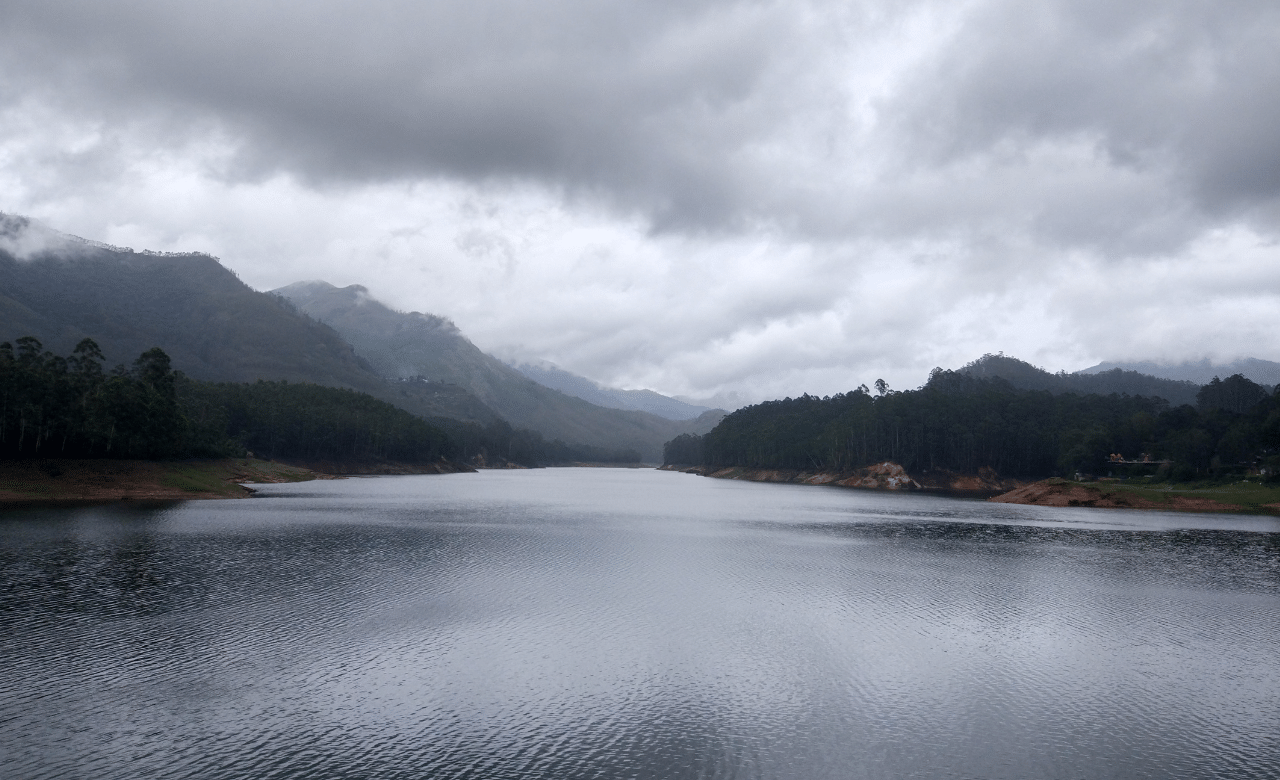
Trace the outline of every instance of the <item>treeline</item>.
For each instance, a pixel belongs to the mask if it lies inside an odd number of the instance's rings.
[[[29,337],[0,345],[0,457],[85,458],[89,457],[149,459],[244,456],[301,461],[430,463],[443,459],[489,465],[512,463],[531,466],[581,461],[638,462],[635,451],[611,452],[544,439],[535,432],[514,429],[502,420],[484,426],[441,419],[429,421],[361,392],[302,383],[260,381],[253,383],[214,383],[194,381],[173,370],[168,356],[157,347],[142,354],[131,366],[105,371],[103,353],[91,339],[83,339],[68,358],[45,352],[39,340]]]
[[[253,383],[207,383],[181,378],[178,383],[178,406],[187,424],[186,434],[187,452],[193,455],[235,455],[251,453],[258,458],[307,461],[428,463],[459,456],[458,447],[444,431],[401,409],[357,391],[281,381],[260,381]]]
[[[431,417],[430,422],[446,431],[456,446],[459,456],[474,464],[500,465],[505,461],[527,466],[579,463],[639,463],[642,459],[641,452],[628,448],[612,450],[581,444],[568,444],[558,439],[548,440],[539,432],[514,427],[500,419],[484,425],[471,421],[462,421],[449,418]]]
[[[91,339],[83,339],[68,358],[59,357],[43,350],[37,338],[17,338],[16,344],[0,343],[0,452],[5,456],[163,458],[182,454],[186,446],[185,421],[176,402],[176,379],[166,354],[156,348],[143,353],[129,369],[121,367],[109,373],[104,370],[102,352]]]
[[[739,409],[703,437],[681,436],[667,443],[664,453],[667,464],[810,470],[851,470],[889,459],[914,473],[940,469],[971,474],[985,466],[1015,478],[1107,472],[1112,455],[1173,461],[1166,469],[1176,479],[1232,473],[1268,466],[1275,473],[1276,448],[1280,445],[1280,399],[1240,375],[1202,387],[1195,405],[1171,406],[1165,399],[1122,395],[1081,395],[1017,389],[1005,380],[936,369],[924,388],[896,393],[881,386],[881,394],[873,397],[865,388],[829,397],[801,396]]]

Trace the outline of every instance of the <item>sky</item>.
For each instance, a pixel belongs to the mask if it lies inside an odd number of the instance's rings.
[[[252,1],[0,0],[0,211],[32,217],[57,230],[133,249],[210,252],[257,290],[309,279],[362,286],[393,307],[448,316],[480,347],[508,360],[547,361],[605,384],[697,398],[750,400],[841,392],[882,377],[897,390],[921,385],[933,367],[956,368],[986,353],[1004,352],[1057,372],[1109,360],[1280,359],[1280,3],[1243,1],[869,0],[754,2],[686,0]]]

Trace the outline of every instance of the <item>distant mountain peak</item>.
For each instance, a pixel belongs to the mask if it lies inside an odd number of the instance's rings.
[[[648,461],[660,460],[662,443],[684,432],[706,433],[720,420],[716,414],[677,419],[642,409],[600,405],[544,385],[475,347],[449,320],[431,314],[398,312],[377,301],[358,285],[340,289],[327,285],[306,284],[286,286],[273,292],[289,299],[298,309],[334,328],[383,376],[393,379],[422,378],[430,381],[430,387],[451,386],[464,388],[513,426],[535,430],[548,439],[611,449],[635,449]],[[647,391],[629,391],[650,395],[672,404],[680,403]],[[578,380],[595,388],[594,384],[579,376]]]
[[[987,378],[1000,378],[1021,389],[1044,390],[1054,393],[1071,393],[1108,395],[1112,393],[1162,397],[1174,405],[1194,404],[1199,383],[1156,376],[1119,367],[1068,374],[1064,372],[1054,373],[1003,353],[993,354],[988,353],[959,369],[958,373]]]
[[[428,313],[399,311],[388,306],[374,297],[365,285],[355,284],[340,288],[323,280],[306,280],[272,290],[272,294],[286,298],[323,322],[339,313],[347,317],[349,307],[353,305],[366,311],[370,316],[384,320],[384,327],[403,327],[405,316],[418,325],[453,336],[461,337],[461,332],[449,318]],[[388,376],[409,376],[402,371],[391,371]]]
[[[1207,384],[1215,376],[1223,379],[1236,374],[1241,374],[1255,383],[1271,386],[1280,384],[1280,363],[1251,357],[1245,357],[1226,362],[1215,362],[1207,358],[1172,363],[1148,361],[1114,362],[1109,361],[1081,370],[1076,374],[1094,374],[1117,369],[1132,371],[1172,380],[1193,382],[1199,385]]]
[[[568,372],[545,360],[530,362],[512,360],[507,363],[525,376],[540,384],[600,406],[617,409],[648,412],[670,420],[692,420],[707,412],[712,411],[710,407],[692,404],[646,389],[628,390],[604,386],[590,379]]]

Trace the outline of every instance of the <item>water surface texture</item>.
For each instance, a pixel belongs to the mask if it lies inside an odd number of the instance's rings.
[[[723,481],[649,470],[557,469],[268,485],[259,499],[167,505],[14,510],[0,514],[0,773],[4,778],[839,778],[1259,778],[1280,776],[1280,526],[1274,518],[1008,506],[925,496]]]

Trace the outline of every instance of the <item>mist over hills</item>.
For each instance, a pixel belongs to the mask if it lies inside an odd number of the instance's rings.
[[[127,362],[154,345],[168,353],[175,368],[198,380],[244,382],[261,379],[307,382],[362,391],[419,415],[489,423],[501,419],[549,438],[614,451],[629,449],[654,462],[660,458],[662,443],[682,433],[709,431],[724,413],[710,411],[695,419],[672,420],[645,412],[601,407],[541,385],[475,347],[450,321],[430,314],[395,312],[375,300],[359,285],[340,290],[322,282],[295,284],[274,293],[255,292],[211,256],[200,254],[158,254],[105,245],[65,235],[24,218],[0,214],[0,341],[35,335],[52,352],[66,354],[85,336],[97,341],[109,364]]]
[[[364,392],[424,417],[441,417],[487,423],[499,417],[462,387],[387,382],[334,330],[307,316],[281,298],[252,290],[211,256],[200,254],[157,254],[104,245],[55,232],[29,219],[0,214],[0,342],[34,335],[53,353],[66,354],[84,337],[97,341],[109,365],[128,363],[144,350],[158,346],[169,355],[175,368],[196,379],[245,383],[261,379],[306,382]]]
[[[660,458],[662,444],[684,433],[706,434],[725,414],[655,393],[608,388],[546,364],[509,365],[479,350],[448,319],[426,313],[394,311],[370,296],[362,285],[339,288],[324,282],[300,282],[269,293],[255,292],[210,255],[137,252],[64,235],[25,218],[0,214],[0,342],[33,334],[55,353],[67,354],[85,336],[97,341],[110,364],[127,362],[154,345],[165,350],[176,368],[197,379],[240,383],[262,379],[312,383],[361,391],[424,417],[491,423],[500,419],[552,439],[609,450],[633,449],[652,462]],[[1072,374],[1049,372],[1004,354],[986,355],[958,370],[977,377],[1001,377],[1017,388],[1064,393],[1160,397],[1174,405],[1195,404],[1201,383],[1238,373],[1267,386],[1280,383],[1280,364],[1252,358],[1216,366],[1204,361],[1164,367],[1154,363],[1103,364]]]
[[[1164,398],[1174,406],[1196,403],[1196,395],[1200,388],[1200,383],[1157,377],[1117,367],[1092,373],[1052,373],[1021,360],[1001,354],[988,354],[960,368],[958,372],[978,377],[1000,377],[1016,388],[1030,390],[1046,390],[1055,394],[1066,393],[1107,395],[1111,393]]]
[[[179,369],[198,380],[249,381],[261,378],[307,381],[366,390],[379,382],[375,373],[335,331],[291,310],[272,297],[252,290],[211,256],[201,254],[157,255],[84,242],[32,241],[24,219],[0,216],[0,227],[11,240],[0,246],[0,340],[34,334],[55,352],[68,352],[82,338],[91,337],[99,344],[109,363],[125,362],[151,346],[161,346]],[[39,247],[21,257],[13,252],[15,246]]]
[[[627,390],[602,386],[591,380],[564,370],[550,364],[534,364],[522,362],[516,362],[509,364],[525,376],[543,385],[603,407],[643,411],[673,420],[690,420],[712,410],[711,407],[692,404],[648,390]]]
[[[532,429],[549,438],[601,447],[636,449],[648,460],[659,461],[662,444],[682,433],[702,433],[715,426],[724,412],[707,410],[691,419],[673,420],[643,411],[604,407],[542,385],[476,347],[449,321],[435,315],[395,311],[370,296],[360,284],[339,288],[322,281],[304,281],[271,292],[286,299],[303,312],[333,328],[355,348],[379,374],[391,378],[423,377],[433,384],[461,386],[514,426]]]
[[[1209,383],[1215,376],[1223,379],[1239,373],[1257,384],[1272,386],[1280,384],[1280,363],[1254,358],[1243,358],[1226,363],[1215,364],[1206,359],[1166,365],[1148,361],[1122,363],[1106,362],[1081,370],[1077,374],[1097,374],[1118,369],[1178,381],[1188,381],[1200,385]]]

